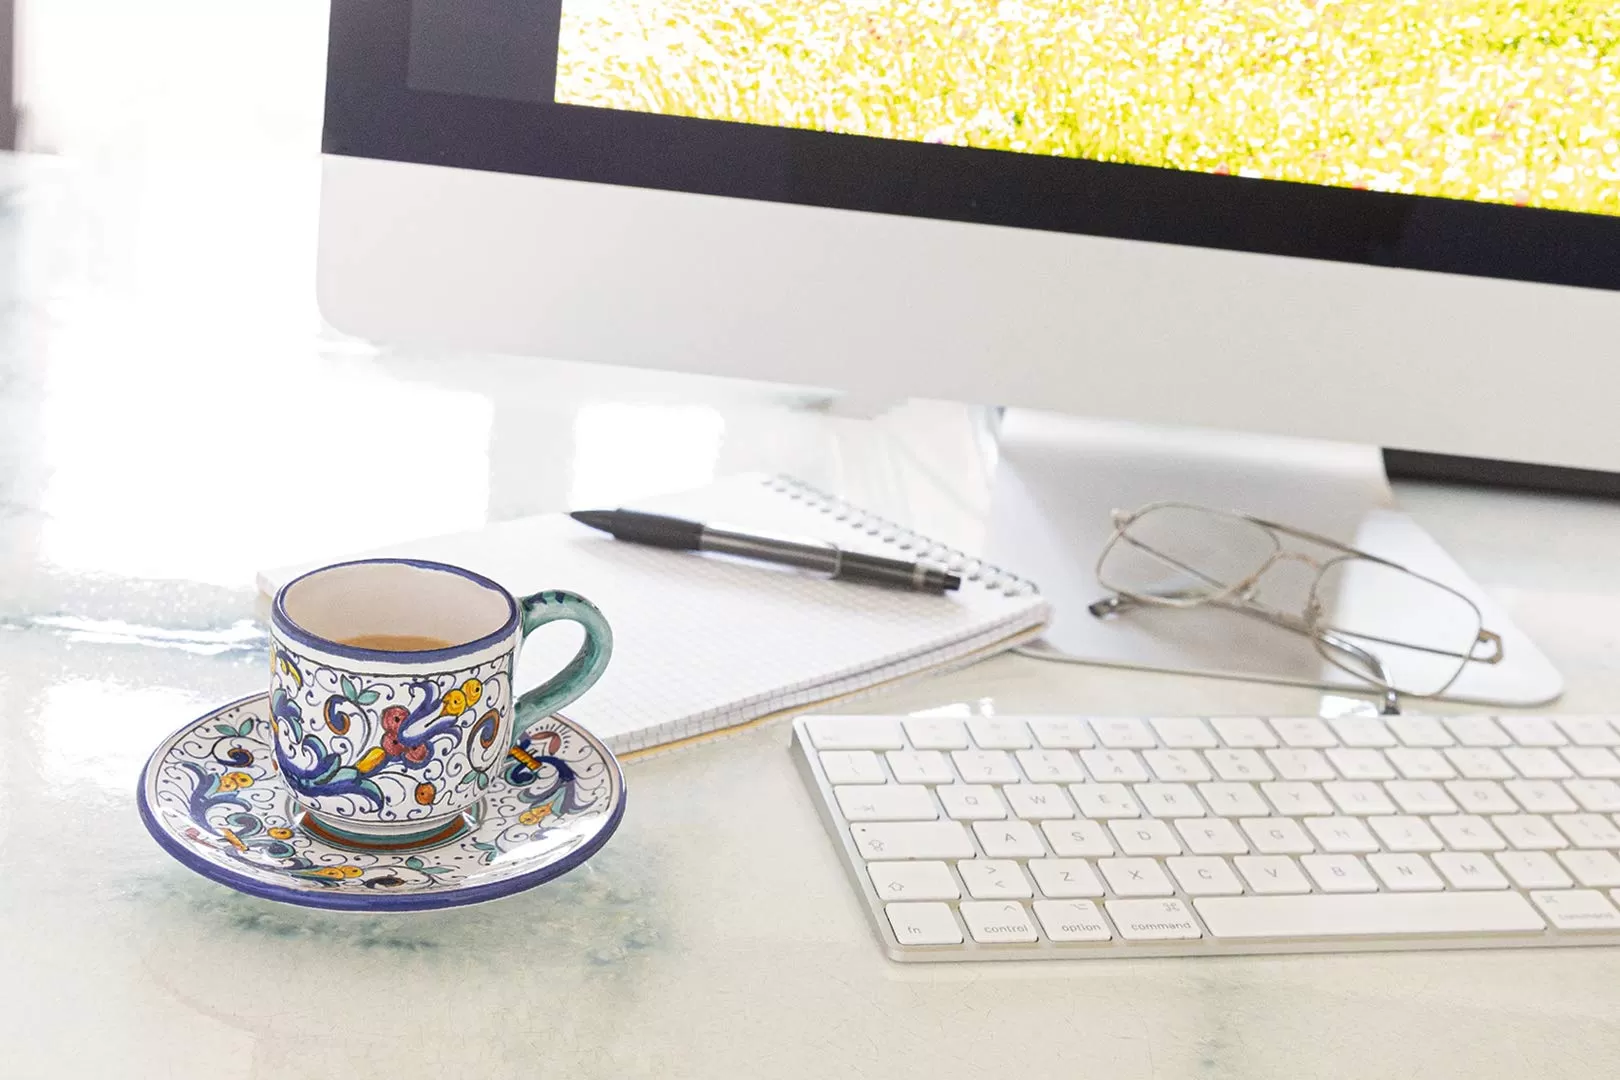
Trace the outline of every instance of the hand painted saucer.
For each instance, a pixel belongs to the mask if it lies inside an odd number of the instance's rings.
[[[557,716],[531,726],[518,746],[524,753],[509,758],[459,837],[437,846],[402,852],[355,851],[313,835],[273,765],[267,695],[258,694],[225,706],[190,723],[163,741],[146,764],[137,795],[142,820],[157,842],[181,863],[214,881],[263,898],[318,908],[366,911],[422,910],[478,903],[522,891],[570,871],[591,857],[617,829],[625,809],[625,788],[620,767],[611,752],[591,734]]]

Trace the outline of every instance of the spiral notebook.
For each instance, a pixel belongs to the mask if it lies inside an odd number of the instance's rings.
[[[941,596],[835,581],[816,574],[712,555],[678,552],[620,542],[555,513],[356,554],[334,552],[331,559],[402,555],[454,563],[485,573],[518,594],[563,587],[586,595],[605,612],[615,632],[614,658],[597,686],[564,711],[620,752],[640,751],[807,709],[1000,652],[1036,636],[1049,617],[1048,607],[1032,584],[853,507],[787,477],[737,476],[694,491],[637,502],[634,507],[748,530],[822,539],[852,550],[923,559],[951,567],[965,578],[961,590]],[[520,684],[536,682],[568,659],[573,641],[547,627],[526,645],[517,676]],[[268,595],[312,564],[262,571],[258,587]]]

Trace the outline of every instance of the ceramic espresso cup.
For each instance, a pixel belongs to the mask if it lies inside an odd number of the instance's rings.
[[[271,609],[271,704],[274,748],[279,774],[304,810],[302,825],[325,840],[353,847],[399,848],[447,842],[463,831],[490,782],[500,775],[514,742],[529,726],[578,698],[599,678],[609,661],[613,635],[598,608],[577,594],[554,590],[518,598],[485,576],[447,564],[405,559],[370,559],[329,566],[297,577],[278,590]],[[586,634],[577,654],[561,671],[540,686],[514,698],[513,675],[520,646],[535,628],[560,619],[580,623]]]

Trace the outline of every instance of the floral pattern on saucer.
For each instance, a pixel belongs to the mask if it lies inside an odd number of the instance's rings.
[[[220,883],[261,897],[313,907],[359,910],[418,910],[474,903],[521,891],[575,868],[603,845],[622,819],[626,792],[617,760],[595,737],[558,716],[533,725],[520,740],[517,753],[503,758],[482,802],[469,814],[470,828],[457,839],[434,847],[394,853],[350,850],[314,837],[299,824],[301,814],[275,764],[267,694],[259,694],[219,709],[185,726],[162,743],[145,766],[138,794],[142,819],[160,846],[190,868]]]

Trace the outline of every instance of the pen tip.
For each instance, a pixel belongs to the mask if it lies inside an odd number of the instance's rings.
[[[945,591],[949,591],[958,590],[961,585],[961,578],[953,574],[946,574],[944,578],[944,583],[943,587]]]
[[[582,510],[570,512],[569,516],[575,520],[590,527],[605,531],[611,531],[611,527],[613,515],[611,511],[595,510]]]

